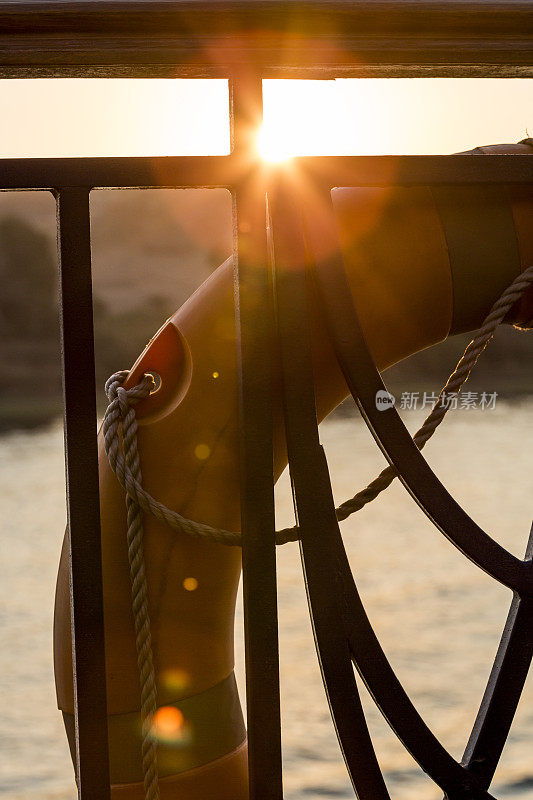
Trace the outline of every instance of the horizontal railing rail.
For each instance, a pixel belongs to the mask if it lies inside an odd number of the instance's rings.
[[[254,171],[244,170],[241,155],[223,156],[72,158],[58,158],[0,159],[0,190],[42,189],[51,190],[64,186],[94,189],[105,188],[226,188],[230,190],[249,182],[250,177],[267,182],[277,168],[257,162]],[[466,185],[473,182],[484,184],[498,183],[521,184],[530,182],[533,178],[532,163],[530,155],[466,155],[410,156],[318,156],[296,157],[292,159],[293,169],[316,185],[324,187],[407,186],[436,184],[443,185]]]

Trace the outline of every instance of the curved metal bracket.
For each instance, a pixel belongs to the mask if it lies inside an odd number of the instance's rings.
[[[321,297],[337,357],[353,395],[375,439],[418,504],[454,545],[485,571],[515,592],[504,634],[471,738],[461,764],[454,760],[423,721],[396,676],[381,647],[361,602],[343,545],[336,517],[326,459],[319,443],[307,317],[309,282],[310,244],[290,187],[277,187],[269,197],[281,367],[289,461],[298,521],[302,532],[301,553],[316,644],[331,711],[354,788],[361,799],[389,797],[371,744],[352,671],[346,669],[347,648],[356,668],[390,726],[420,766],[443,789],[448,800],[467,800],[492,797],[487,791],[508,734],[533,654],[531,579],[531,552],[521,562],[480,529],[451,497],[428,466],[395,411],[376,411],[375,393],[384,386],[364,340],[343,269],[332,206],[327,227],[321,218],[321,236],[326,229],[333,246],[321,250],[336,254],[325,262],[314,264],[313,279]]]

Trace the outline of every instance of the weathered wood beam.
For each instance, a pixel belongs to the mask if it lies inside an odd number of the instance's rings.
[[[50,76],[153,76],[226,77],[246,62],[267,77],[402,76],[489,76],[510,77],[533,76],[533,3],[529,0],[350,0],[242,0],[236,3],[225,0],[53,0],[23,0],[19,2],[0,0],[0,75],[5,77]]]

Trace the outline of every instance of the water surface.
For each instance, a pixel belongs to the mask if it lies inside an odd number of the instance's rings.
[[[455,757],[460,758],[475,716],[509,606],[510,594],[472,565],[437,532],[400,486],[393,485],[384,496],[341,526],[358,587],[386,653],[423,716]],[[52,620],[55,577],[65,519],[62,431],[57,425],[38,432],[8,434],[0,438],[1,532],[2,562],[0,569],[0,797],[13,800],[73,800],[76,796],[68,750],[55,700],[52,663]],[[533,427],[532,401],[516,405],[499,403],[494,411],[453,411],[424,453],[445,484],[477,522],[515,554],[522,556],[532,518],[533,477],[530,456]],[[353,797],[333,731],[315,657],[296,544],[278,550],[285,800],[317,800]],[[337,503],[356,493],[384,464],[360,420],[336,417],[322,425],[321,437],[327,451]],[[533,691],[528,684],[492,793],[503,800],[533,800]],[[418,769],[364,695],[369,721],[392,798],[400,800],[436,800],[443,796]],[[292,523],[289,483],[284,475],[277,489],[278,526]],[[239,607],[236,633],[239,677],[242,685],[242,612]],[[420,421],[420,415],[412,411],[404,416],[412,432]]]

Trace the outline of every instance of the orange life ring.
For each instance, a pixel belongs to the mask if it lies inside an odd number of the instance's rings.
[[[446,338],[452,332],[476,328],[506,284],[533,262],[533,191],[522,189],[409,189],[336,190],[334,198],[348,279],[369,347],[380,370]],[[233,675],[234,606],[240,571],[240,549],[178,536],[151,516],[145,518],[145,550],[155,666],[158,678],[158,701],[177,735],[159,746],[161,800],[245,800],[248,796],[245,730]],[[238,451],[237,378],[232,263],[228,259],[155,335],[132,369],[127,383],[134,386],[143,370],[157,371],[162,380],[161,389],[138,405],[139,441],[145,487],[159,501],[188,517],[226,530],[240,530]],[[124,495],[108,463],[100,436],[100,476],[107,681],[112,797],[116,800],[143,800],[140,750],[139,685],[131,604]],[[67,551],[64,546],[58,576],[55,617],[55,666],[58,703],[72,742],[73,702]],[[323,419],[348,393],[317,309],[311,319],[318,414]],[[276,478],[284,468],[286,460],[281,408],[277,407],[274,437]],[[531,293],[513,313],[513,322],[533,318]],[[530,145],[497,146],[497,152],[531,152]]]

